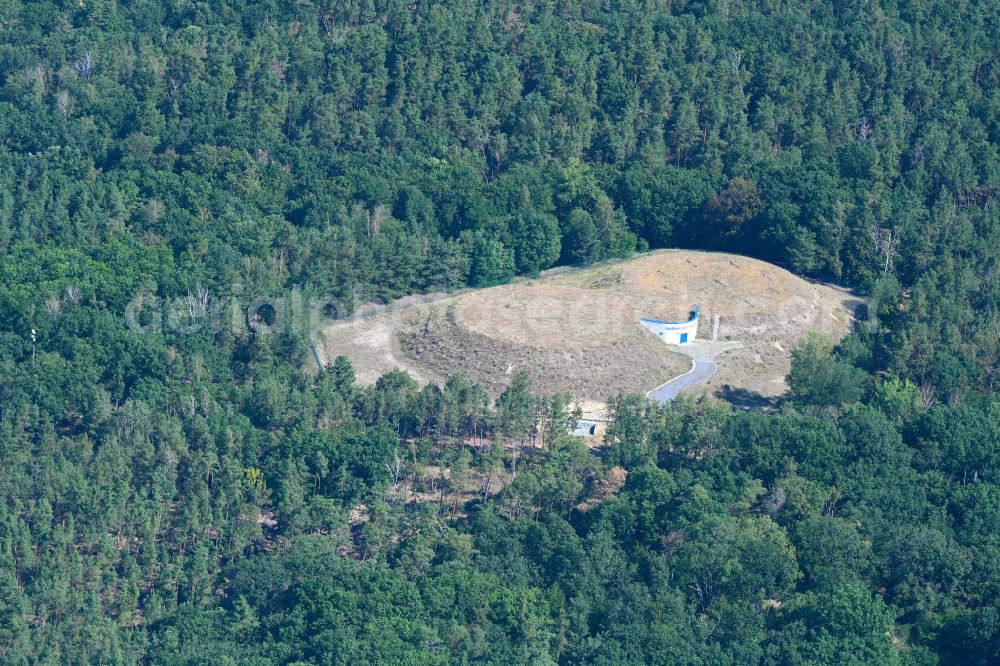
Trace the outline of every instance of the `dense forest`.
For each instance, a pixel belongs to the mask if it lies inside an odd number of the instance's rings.
[[[46,1],[0,0],[0,662],[7,664],[994,664],[1000,656],[1000,4],[964,0],[623,0],[546,0]],[[809,337],[794,354],[789,397],[771,411],[745,411],[711,398],[656,405],[637,395],[609,396],[613,421],[600,451],[566,435],[573,396],[538,396],[522,374],[497,398],[461,376],[423,387],[399,370],[363,387],[343,356],[319,371],[310,354],[309,329],[248,326],[239,308],[262,297],[336,298],[342,311],[415,293],[497,284],[557,265],[587,264],[659,247],[717,249],[760,257],[806,276],[846,285],[869,299],[867,318],[840,346]],[[168,326],[134,326],[128,317],[138,295],[183,304]],[[240,325],[197,326],[214,314]]]

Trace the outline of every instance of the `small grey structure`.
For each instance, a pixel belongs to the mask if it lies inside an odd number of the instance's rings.
[[[591,421],[585,421],[581,420],[576,422],[576,427],[569,431],[572,436],[579,437],[592,437],[596,435],[597,422]]]

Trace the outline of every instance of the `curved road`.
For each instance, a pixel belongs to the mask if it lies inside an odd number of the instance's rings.
[[[689,372],[674,378],[654,389],[647,394],[651,398],[659,402],[664,403],[671,401],[682,391],[710,378],[717,371],[718,365],[713,361],[692,359],[693,365]]]

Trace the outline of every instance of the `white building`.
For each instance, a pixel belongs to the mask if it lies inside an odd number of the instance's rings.
[[[641,317],[640,322],[654,334],[667,343],[680,345],[693,342],[696,338],[700,310],[696,307],[692,318],[685,322],[667,322]]]

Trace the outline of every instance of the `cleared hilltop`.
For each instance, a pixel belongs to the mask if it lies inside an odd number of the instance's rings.
[[[557,269],[532,280],[402,304],[383,312],[369,308],[365,315],[332,324],[319,335],[318,346],[325,361],[343,353],[351,359],[362,382],[373,382],[392,367],[404,368],[420,381],[439,380],[460,372],[497,394],[517,370],[526,370],[541,393],[565,392],[587,401],[601,401],[618,392],[645,392],[690,368],[689,359],[673,351],[640,325],[639,316],[676,320],[686,319],[696,305],[701,311],[699,339],[710,339],[713,315],[721,315],[720,340],[739,341],[744,346],[719,356],[719,373],[693,390],[772,397],[784,393],[791,351],[807,330],[819,330],[838,340],[849,332],[861,300],[839,287],[809,282],[769,263],[737,255],[679,250],[665,250],[587,269]]]

